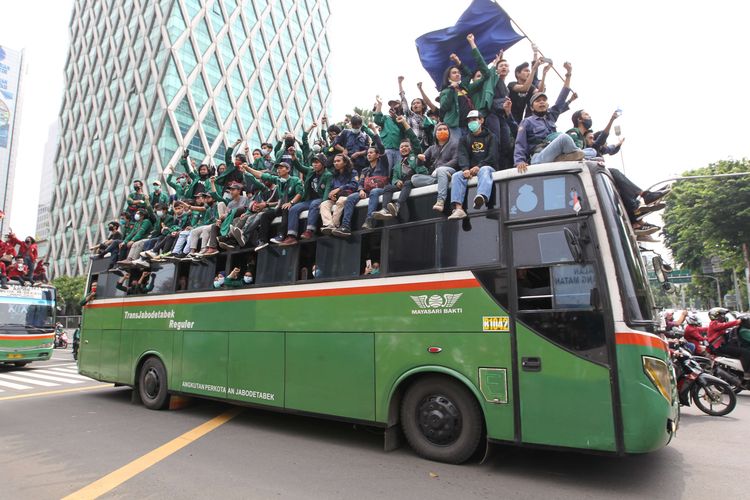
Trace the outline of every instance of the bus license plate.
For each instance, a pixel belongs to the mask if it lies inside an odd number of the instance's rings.
[[[24,355],[19,353],[9,353],[7,357],[9,359],[20,359],[24,357]]]

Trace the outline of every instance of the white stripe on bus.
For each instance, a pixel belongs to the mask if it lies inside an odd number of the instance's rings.
[[[42,386],[49,387],[59,386],[60,384],[31,379],[23,377],[13,375],[1,374],[0,377],[1,379],[38,385]]]
[[[382,287],[394,285],[429,283],[437,281],[454,281],[470,279],[475,279],[473,274],[469,270],[443,273],[434,273],[421,275],[381,278],[368,278],[356,280],[343,280],[320,283],[262,287],[243,289],[173,294],[166,294],[155,296],[135,296],[94,300],[90,304],[116,304],[121,303],[126,306],[129,301],[143,302],[162,301],[167,297],[172,297],[179,300],[223,296],[249,296],[294,292],[301,292],[323,290],[334,290],[370,287]]]

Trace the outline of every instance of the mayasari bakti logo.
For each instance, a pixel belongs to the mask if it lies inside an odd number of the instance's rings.
[[[449,293],[440,295],[436,294],[430,296],[426,295],[410,296],[413,301],[417,305],[418,309],[412,309],[411,314],[416,315],[445,314],[457,314],[462,313],[462,308],[458,307],[454,307],[463,294],[462,293],[452,294]]]

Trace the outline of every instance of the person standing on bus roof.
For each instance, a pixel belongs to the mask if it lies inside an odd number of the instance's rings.
[[[453,209],[449,219],[461,219],[467,216],[463,206],[468,180],[474,177],[478,178],[477,194],[473,201],[473,209],[479,209],[488,203],[492,188],[492,173],[498,169],[498,155],[497,138],[483,126],[483,118],[478,111],[472,110],[467,115],[469,134],[462,138],[458,147],[458,165],[461,170],[452,175],[451,188],[451,202]]]
[[[544,92],[536,92],[530,99],[533,115],[524,119],[520,124],[518,129],[514,152],[514,163],[519,173],[525,173],[529,164],[536,164],[557,161],[572,161],[584,159],[584,152],[576,146],[572,138],[566,134],[557,133],[556,122],[560,114],[567,110],[567,104],[566,100],[571,91],[570,84],[572,73],[572,64],[567,62],[563,65],[567,71],[564,84],[554,105],[549,107],[547,96]]]
[[[388,101],[389,110],[387,115],[382,114],[382,100],[380,96],[376,96],[375,111],[373,117],[375,124],[381,128],[380,135],[385,148],[385,155],[388,159],[389,163],[389,173],[400,160],[399,147],[401,142],[405,137],[405,132],[396,120],[398,116],[403,116],[404,114],[400,100],[392,100]]]

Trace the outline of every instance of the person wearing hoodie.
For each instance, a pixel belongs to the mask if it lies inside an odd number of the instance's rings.
[[[432,209],[438,212],[443,212],[451,178],[458,166],[458,151],[459,139],[451,134],[450,129],[445,123],[439,123],[435,130],[435,143],[427,149],[424,153],[417,156],[419,161],[426,166],[431,174],[415,174],[410,181],[416,187],[420,187],[438,183],[437,199]]]
[[[477,194],[473,201],[473,209],[479,209],[488,203],[492,188],[492,174],[498,169],[497,144],[497,138],[483,126],[483,117],[475,109],[468,113],[467,117],[470,134],[462,138],[458,148],[458,165],[461,170],[453,174],[451,188],[451,201],[453,209],[449,219],[461,219],[467,216],[463,204],[466,193],[468,180],[474,177],[478,177],[478,185]]]
[[[350,195],[358,188],[358,176],[351,160],[346,154],[338,154],[334,157],[333,164],[335,171],[327,199],[320,204],[320,214],[323,224],[321,231],[324,235],[330,235],[336,227],[340,225],[343,209],[349,195]]]

